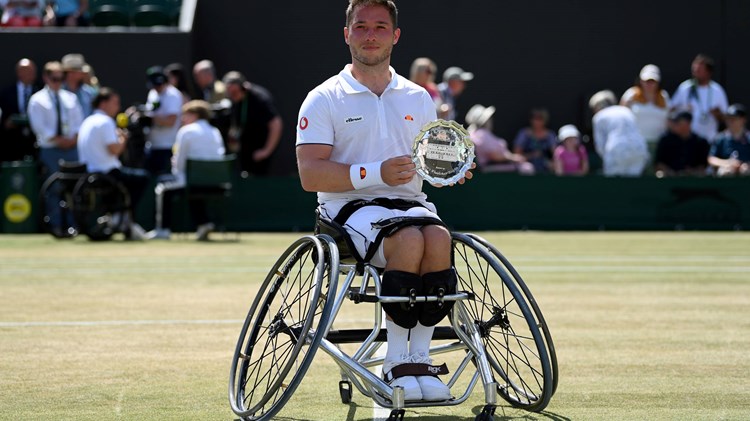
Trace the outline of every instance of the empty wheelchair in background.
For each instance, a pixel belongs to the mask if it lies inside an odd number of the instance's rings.
[[[47,232],[58,238],[66,238],[84,234],[94,241],[109,240],[116,232],[121,232],[130,203],[130,196],[123,184],[103,173],[87,173],[85,163],[60,161],[60,170],[53,174],[45,181],[40,189],[40,209],[43,209],[43,224]]]
[[[534,412],[541,411],[547,406],[557,387],[558,371],[554,345],[542,313],[528,288],[512,265],[495,247],[476,235],[452,232],[452,262],[458,276],[458,292],[454,295],[390,297],[380,295],[380,270],[358,256],[349,236],[339,224],[318,217],[315,233],[298,239],[281,256],[268,273],[246,317],[235,350],[230,370],[229,397],[232,409],[242,420],[268,420],[281,410],[300,383],[319,348],[332,357],[340,369],[339,393],[344,404],[351,402],[354,388],[381,406],[391,409],[389,420],[404,419],[404,408],[457,405],[467,400],[476,385],[482,384],[486,405],[476,417],[478,421],[491,421],[500,397],[515,407]],[[450,326],[436,326],[430,356],[457,351],[460,362],[447,382],[453,397],[445,401],[404,401],[403,389],[389,386],[374,371],[382,366],[384,357],[375,354],[386,341],[386,332],[383,326],[381,303],[440,301],[456,301],[448,318]],[[366,329],[335,329],[335,319],[344,305],[362,304],[374,305],[374,324]],[[342,344],[361,344],[351,356],[340,348]],[[466,388],[458,386],[459,378],[465,373],[469,378]]]

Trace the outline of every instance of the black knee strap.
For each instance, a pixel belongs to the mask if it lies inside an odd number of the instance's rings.
[[[388,296],[409,297],[413,294],[417,296],[423,295],[423,282],[421,277],[417,274],[400,271],[392,270],[383,272],[381,287],[381,296]],[[383,303],[382,306],[384,310],[398,326],[407,329],[415,327],[418,321],[423,303],[393,303],[389,304]]]
[[[427,273],[422,276],[424,284],[424,294],[430,296],[441,296],[455,294],[457,290],[457,277],[455,272],[452,268],[443,271]],[[435,302],[428,302],[424,304],[418,321],[425,326],[433,326],[440,322],[452,309],[454,301],[439,301]]]

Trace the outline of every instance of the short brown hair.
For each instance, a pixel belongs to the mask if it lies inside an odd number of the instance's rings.
[[[102,103],[110,100],[113,96],[118,95],[115,90],[107,87],[102,87],[97,93],[95,97],[93,98],[92,103],[92,107],[97,110]]]
[[[346,12],[346,25],[347,27],[351,25],[355,9],[362,6],[368,6],[379,5],[387,8],[390,14],[394,29],[398,27],[398,11],[394,1],[392,0],[350,0]]]
[[[197,115],[198,119],[207,120],[211,119],[211,111],[209,103],[203,100],[192,100],[183,105],[182,110],[183,113],[191,113]]]
[[[44,75],[48,75],[55,72],[63,72],[63,69],[62,64],[58,61],[50,61],[45,64],[44,69]]]

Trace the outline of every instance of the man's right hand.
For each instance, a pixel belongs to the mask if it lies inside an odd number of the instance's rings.
[[[381,165],[381,178],[387,185],[392,186],[402,185],[410,182],[416,174],[416,167],[410,156],[406,155],[396,157],[387,159]]]

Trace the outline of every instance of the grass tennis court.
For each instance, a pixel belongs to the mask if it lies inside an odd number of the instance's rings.
[[[44,235],[0,235],[0,420],[234,420],[226,394],[230,361],[241,324],[259,282],[278,255],[300,234],[244,234],[236,241],[195,242],[186,237],[164,242],[134,243],[115,241],[94,244],[83,238],[63,242]],[[750,233],[619,233],[603,232],[581,233],[496,232],[480,234],[497,246],[515,265],[536,297],[549,324],[559,358],[560,376],[558,391],[543,414],[515,410],[502,401],[495,420],[747,420],[750,415]],[[355,390],[352,405],[341,405],[338,394],[338,370],[329,357],[320,352],[302,384],[278,417],[285,420],[369,420],[376,416],[372,402]],[[458,406],[407,410],[407,419],[448,420],[473,420],[483,401],[482,391],[476,388],[470,401]],[[347,317],[356,319],[370,312],[357,309]]]

